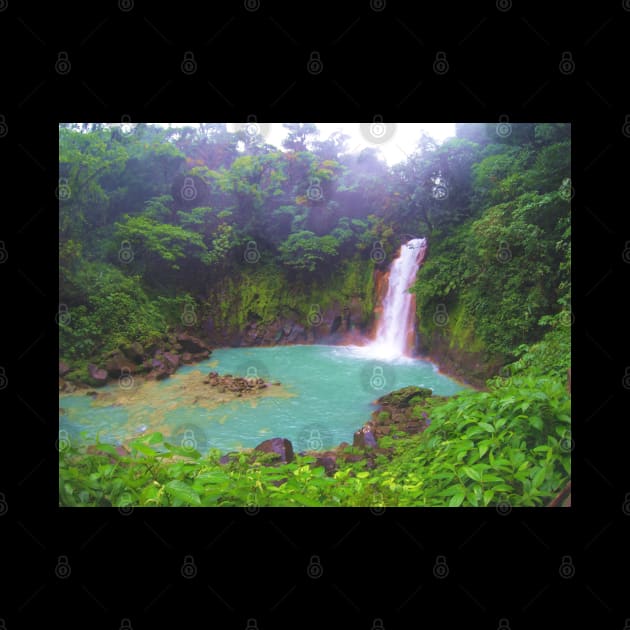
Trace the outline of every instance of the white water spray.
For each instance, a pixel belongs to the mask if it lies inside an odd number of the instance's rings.
[[[426,250],[426,239],[418,238],[410,241],[402,245],[398,256],[391,264],[389,273],[387,291],[382,301],[380,318],[378,322],[374,341],[365,346],[353,348],[358,354],[375,359],[392,360],[403,358],[410,355],[414,333],[415,315],[415,304],[414,297],[408,290],[414,281],[418,269],[424,258]]]

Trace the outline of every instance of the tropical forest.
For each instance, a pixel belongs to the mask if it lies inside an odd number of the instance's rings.
[[[563,507],[571,504],[571,200],[571,126],[564,123],[455,123],[447,125],[373,123],[259,123],[252,119],[245,123],[60,123],[59,128],[59,300],[59,505],[65,507],[240,507],[252,514],[265,507],[364,507],[376,512],[395,507],[474,507],[508,511],[514,507]]]

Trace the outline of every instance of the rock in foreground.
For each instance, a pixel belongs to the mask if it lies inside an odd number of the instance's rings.
[[[294,460],[295,456],[294,455],[292,444],[288,439],[276,437],[276,438],[269,439],[256,446],[254,450],[257,451],[267,453],[273,453],[277,455],[281,463],[288,463]]]

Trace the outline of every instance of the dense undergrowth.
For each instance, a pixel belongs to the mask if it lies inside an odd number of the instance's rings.
[[[314,467],[315,458],[298,456],[293,463],[277,466],[257,453],[241,453],[227,464],[219,462],[220,452],[211,450],[205,457],[183,444],[171,445],[157,432],[130,442],[130,454],[122,456],[109,444],[98,444],[101,454],[80,453],[67,442],[60,448],[60,503],[65,506],[223,506],[227,507],[306,506],[404,507],[409,506],[539,506],[547,504],[571,478],[571,400],[562,379],[523,367],[527,357],[548,351],[549,339],[529,350],[505,374],[489,381],[487,391],[468,390],[448,399],[430,399],[422,409],[428,416],[429,428],[413,437],[400,433],[380,439],[381,453],[373,461],[376,466],[368,468],[366,458],[352,464],[342,464],[333,476],[327,476],[323,467]],[[420,414],[412,407],[409,413],[420,421]]]

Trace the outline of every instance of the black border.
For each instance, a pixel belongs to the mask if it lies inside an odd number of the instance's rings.
[[[630,233],[619,192],[624,195],[629,139],[621,132],[629,109],[623,94],[628,59],[618,45],[627,40],[630,17],[626,1],[591,8],[582,15],[571,2],[558,3],[557,14],[509,2],[462,9],[447,3],[429,12],[392,2],[330,12],[321,7],[275,8],[264,3],[253,13],[240,3],[211,9],[210,17],[186,3],[159,9],[136,2],[128,13],[111,3],[88,14],[68,5],[55,8],[53,18],[35,8],[0,1],[0,26],[6,59],[16,66],[15,84],[0,104],[9,133],[0,139],[5,164],[13,167],[3,213],[15,227],[3,235],[9,258],[0,267],[5,289],[5,335],[16,347],[0,354],[9,384],[0,394],[15,433],[7,441],[3,487],[7,509],[0,518],[1,531],[19,544],[18,581],[15,596],[0,606],[7,627],[33,624],[44,602],[55,607],[64,626],[119,627],[125,617],[137,628],[161,623],[215,622],[224,617],[227,627],[245,627],[251,617],[261,629],[276,625],[370,627],[378,617],[387,629],[430,620],[432,625],[497,627],[503,617],[514,627],[560,627],[593,616],[611,627],[623,627],[628,605],[616,597],[616,572],[625,570],[628,552],[617,537],[628,522],[623,503],[629,488],[612,468],[626,456],[617,432],[629,392],[621,385],[628,361],[628,336],[606,337],[626,321],[618,292],[630,269],[621,257]],[[378,114],[386,121],[497,120],[504,114],[512,121],[573,121],[574,242],[573,365],[574,508],[562,510],[515,510],[504,516],[492,510],[389,510],[377,516],[366,510],[264,510],[252,517],[241,510],[136,510],[130,515],[98,510],[58,510],[54,379],[57,352],[56,311],[57,124],[61,120],[168,120],[245,120],[252,112],[261,120],[371,120]],[[181,52],[194,48],[199,72],[191,77],[179,73]],[[199,571],[194,580],[185,580],[179,571],[186,554],[194,555]],[[64,77],[54,72],[57,52],[68,51],[73,70]],[[311,76],[305,69],[311,51],[320,51],[323,73]],[[432,570],[438,555],[446,556],[450,572],[446,579],[436,579]],[[432,66],[438,51],[446,51],[450,72],[437,76]],[[571,51],[576,66],[569,76],[558,72],[563,51]],[[67,580],[56,577],[55,568],[61,555],[68,556],[72,571]],[[324,574],[312,580],[306,570],[312,555],[320,555]],[[559,571],[563,556],[571,556],[576,574],[564,580]],[[17,281],[18,293],[7,292],[9,274]],[[237,54],[247,49],[245,63]]]

